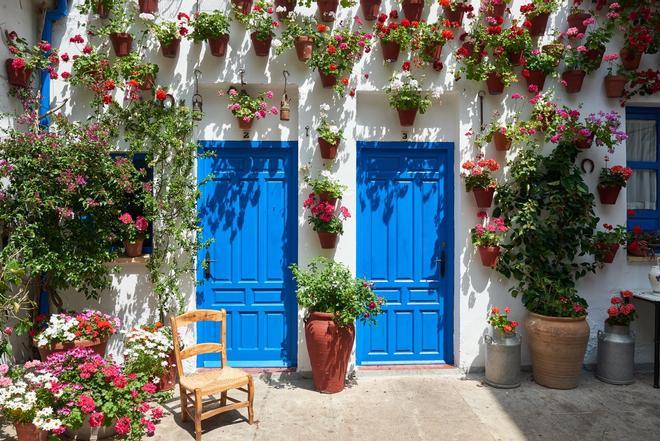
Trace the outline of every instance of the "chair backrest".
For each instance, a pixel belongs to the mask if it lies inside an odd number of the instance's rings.
[[[179,377],[184,377],[182,361],[193,356],[208,353],[221,353],[221,367],[226,366],[226,311],[222,309],[220,310],[196,310],[188,312],[178,316],[171,316],[170,319],[172,330],[175,356]],[[185,348],[181,350],[180,340],[178,334],[178,328],[194,324],[201,321],[220,322],[221,329],[220,336],[220,343],[200,343]]]

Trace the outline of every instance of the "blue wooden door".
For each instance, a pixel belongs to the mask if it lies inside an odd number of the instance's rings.
[[[199,207],[202,224],[202,240],[212,240],[210,247],[199,252],[197,302],[198,309],[226,309],[228,360],[234,366],[270,367],[295,366],[297,347],[297,306],[294,287],[288,266],[295,261],[297,250],[296,196],[297,192],[296,143],[227,141],[223,142],[201,142],[201,150],[212,153],[209,157],[200,157],[198,164],[198,180],[202,183]],[[219,325],[210,323],[200,323],[197,330],[199,342],[217,342],[219,337]],[[217,366],[219,358],[214,355],[198,356],[198,366]],[[207,268],[202,265],[206,260]]]
[[[375,292],[387,300],[385,312],[378,317],[376,326],[358,325],[357,360],[359,364],[408,364],[453,363],[452,338],[452,309],[453,190],[452,167],[453,143],[393,143],[389,142],[369,143],[358,143],[357,187],[357,275],[373,281]]]

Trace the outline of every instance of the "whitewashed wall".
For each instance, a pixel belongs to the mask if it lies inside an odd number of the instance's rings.
[[[379,44],[357,64],[351,78],[351,87],[357,87],[357,96],[341,98],[321,86],[317,74],[298,61],[293,50],[280,56],[255,57],[248,34],[238,23],[233,23],[231,33],[230,48],[225,58],[213,58],[205,45],[183,40],[178,58],[171,60],[160,56],[158,43],[152,40],[143,56],[161,65],[157,83],[169,88],[177,99],[184,99],[190,104],[194,88],[193,69],[202,70],[200,90],[204,99],[205,117],[195,134],[197,139],[241,139],[235,120],[226,109],[227,99],[217,96],[217,91],[239,81],[238,69],[245,68],[248,90],[274,89],[278,102],[283,88],[282,69],[290,71],[289,96],[293,98],[291,120],[283,123],[275,117],[256,122],[249,136],[254,140],[298,140],[300,166],[311,162],[313,171],[319,171],[323,165],[317,153],[315,127],[319,121],[318,110],[321,103],[331,104],[330,117],[341,123],[348,138],[341,146],[339,158],[331,167],[349,188],[342,203],[355,213],[356,149],[355,140],[399,140],[403,137],[394,110],[388,108],[384,88],[392,73],[399,69],[406,56],[402,54],[398,63],[383,63]],[[484,346],[482,336],[487,329],[485,318],[490,306],[512,306],[514,319],[524,320],[525,312],[518,299],[512,299],[508,292],[511,285],[495,272],[482,266],[469,239],[469,229],[476,221],[477,209],[472,195],[466,193],[459,177],[461,163],[475,155],[476,150],[464,133],[479,126],[478,90],[485,90],[485,85],[463,80],[455,84],[453,77],[455,40],[442,51],[446,68],[440,74],[429,68],[412,70],[415,76],[422,76],[425,88],[441,95],[426,114],[418,116],[415,126],[406,130],[411,141],[446,141],[455,143],[455,210],[454,343],[456,365],[464,369],[477,369],[484,366]],[[611,295],[622,289],[646,289],[649,264],[628,264],[624,251],[620,250],[614,263],[579,283],[580,293],[589,301],[589,321],[592,331],[586,362],[595,363],[596,330],[602,328]],[[123,317],[126,329],[155,318],[155,305],[144,267],[126,266],[123,274],[116,276],[113,292],[104,296],[100,303],[83,302],[77,295],[66,295],[67,307],[95,306]],[[299,209],[299,232],[298,261],[304,265],[317,255],[331,255],[355,269],[355,219],[348,221],[336,251],[321,250],[316,237]],[[545,89],[556,88],[559,101],[573,106],[583,103],[583,114],[612,109],[622,112],[617,100],[606,100],[602,83],[606,71],[603,67],[586,79],[581,93],[566,97],[555,79],[548,78]],[[637,336],[637,363],[650,362],[652,351],[652,316],[647,305],[639,304],[640,318],[634,326]],[[54,44],[72,55],[77,51],[68,44],[69,37],[85,31],[79,23],[88,21],[74,9],[79,0],[74,0],[70,16],[56,24]],[[516,92],[528,96],[523,86],[511,86],[503,96],[485,96],[484,115],[487,124],[491,112],[511,107],[510,94]],[[613,207],[595,206],[602,222],[623,225],[626,221],[625,197],[623,192]],[[179,11],[193,12],[194,0],[160,0],[160,16],[173,20]],[[77,119],[88,117],[85,94],[75,91],[65,110]],[[599,171],[603,164],[604,149],[594,147],[580,156],[591,158],[596,166],[593,173],[585,177],[594,192]],[[310,370],[300,319],[299,324],[299,370]],[[55,103],[73,92],[63,81],[55,81],[52,86]],[[566,29],[566,7],[551,19],[548,28]],[[201,0],[200,10],[226,9],[229,2]],[[501,162],[515,155],[515,151],[504,153],[487,146],[487,155]],[[359,6],[339,10],[339,20],[352,21],[352,16],[360,15]],[[625,145],[621,145],[613,156],[611,164],[625,164]],[[438,3],[427,1],[428,21],[438,17]],[[642,67],[657,67],[658,56],[645,55]],[[399,2],[384,0],[380,10],[388,11]],[[618,50],[622,41],[618,35],[610,44],[611,51]],[[194,308],[194,288],[188,288],[188,304]],[[299,194],[299,206],[309,190],[301,187]],[[521,1],[516,0],[511,9],[517,17]],[[114,354],[119,350],[119,338],[110,346]],[[529,356],[525,349],[522,363],[529,364]],[[70,69],[70,65],[62,64],[60,71]],[[312,128],[307,138],[306,125]]]

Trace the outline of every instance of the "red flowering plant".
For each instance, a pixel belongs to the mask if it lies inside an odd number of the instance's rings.
[[[611,305],[607,311],[608,317],[605,321],[605,323],[611,326],[629,326],[631,322],[637,318],[637,312],[634,306],[631,302],[633,296],[633,292],[629,290],[622,290],[619,296],[613,296],[610,301]]]
[[[564,45],[565,50],[564,53],[564,61],[565,71],[583,71],[587,74],[594,72],[600,63],[600,59],[594,59],[588,56],[588,48],[582,44],[569,44]]]
[[[51,44],[45,41],[40,41],[36,46],[30,46],[26,40],[18,36],[14,31],[7,33],[7,47],[12,56],[11,65],[15,70],[25,69],[30,71],[36,69],[41,70],[46,69],[50,74],[51,78],[55,79],[58,77],[57,68],[59,59],[57,49],[52,48]]]
[[[124,212],[119,217],[119,226],[121,233],[122,239],[130,243],[134,243],[138,239],[143,239],[148,237],[149,222],[143,215],[138,215],[134,218],[130,213]]]
[[[151,31],[158,40],[161,45],[167,45],[186,36],[189,32],[188,25],[190,20],[188,15],[184,13],[179,13],[177,17],[178,21],[148,22],[148,26]]]
[[[93,105],[105,104],[107,105],[113,102],[112,92],[117,88],[117,83],[119,79],[119,75],[117,71],[106,54],[100,52],[90,44],[85,42],[84,38],[80,35],[76,35],[70,38],[70,43],[75,43],[80,50],[80,54],[77,54],[70,57],[68,53],[61,54],[62,61],[67,62],[73,60],[71,71],[65,71],[60,74],[62,78],[75,86],[82,86],[94,93]]]
[[[628,74],[628,81],[626,84],[621,105],[624,106],[626,102],[636,95],[645,96],[653,95],[660,92],[660,70],[649,69],[644,71],[635,71]]]
[[[545,75],[557,76],[557,67],[561,59],[562,52],[554,51],[550,50],[546,51],[535,48],[526,48],[524,55],[524,60],[522,73],[522,77],[529,78],[532,72],[541,72]],[[532,93],[536,93],[541,92],[536,84],[530,84],[528,91]]]
[[[495,247],[499,246],[503,240],[504,236],[509,229],[505,224],[503,218],[495,217],[488,219],[485,212],[480,212],[477,216],[483,220],[473,228],[471,230],[471,238],[472,242],[475,247]]]
[[[275,29],[279,27],[280,23],[273,14],[275,13],[272,3],[264,1],[258,1],[247,15],[243,13],[242,7],[234,5],[234,16],[238,22],[242,24],[254,34],[257,40],[264,41],[270,40],[273,37]]]
[[[509,320],[508,316],[512,310],[508,306],[504,308],[504,313],[502,313],[498,307],[492,307],[489,313],[487,321],[494,329],[499,331],[505,334],[512,334],[516,332],[516,328],[520,325],[517,321],[513,320]]]
[[[316,179],[305,178],[307,183],[312,187],[313,191],[303,203],[303,207],[310,210],[310,214],[307,219],[309,224],[313,226],[314,231],[319,231],[339,234],[343,234],[343,221],[351,217],[350,213],[346,207],[342,206],[337,207],[336,200],[340,199],[345,188],[346,187],[331,178],[328,171],[324,171],[320,177]]]
[[[499,111],[494,111],[490,122],[475,139],[475,146],[481,148],[486,144],[492,142],[494,138],[498,133],[504,136],[512,145],[527,144],[531,141],[531,137],[537,134],[537,129],[535,124],[525,120],[521,117],[520,110],[521,105],[513,105],[511,111],[512,112],[503,119]],[[517,93],[513,93],[511,96],[515,103],[523,104],[523,97]]]
[[[444,8],[446,8],[452,11],[465,10],[469,7],[472,8],[468,0],[438,0],[438,3]]]
[[[626,187],[627,182],[632,175],[633,171],[631,168],[618,165],[611,167],[604,167],[601,171],[599,178],[599,185],[607,187],[617,187],[621,188]]]
[[[499,42],[504,48],[508,56],[513,59],[519,58],[515,60],[516,64],[521,64],[525,61],[521,56],[532,48],[532,40],[527,27],[518,25],[518,23],[514,18],[510,27],[503,30],[499,38]]]
[[[649,5],[640,2],[639,6],[622,14],[621,21],[624,31],[624,44],[623,48],[634,54],[645,54],[650,48],[655,47],[654,42],[657,37],[658,13]]]
[[[550,14],[558,10],[560,5],[563,2],[559,0],[531,0],[530,2],[520,6],[520,12],[525,15],[526,19],[530,19],[542,14]]]
[[[65,431],[79,429],[86,421],[91,428],[105,427],[113,427],[119,436],[129,441],[139,441],[145,436],[153,436],[156,425],[163,416],[164,411],[153,402],[159,397],[156,385],[148,381],[145,374],[125,373],[121,366],[104,359],[89,348],[77,348],[69,351],[50,355],[46,361],[38,365],[37,371],[44,374],[49,374],[56,379],[57,397],[53,405],[54,414],[62,424],[50,432],[60,438]]]
[[[159,71],[159,66],[154,63],[145,62],[142,56],[136,52],[132,52],[125,56],[115,59],[115,69],[118,75],[118,79],[127,83],[133,80],[141,87],[145,89],[151,89]]]
[[[497,181],[492,177],[492,173],[500,169],[500,165],[495,159],[486,159],[480,156],[478,156],[474,161],[472,160],[465,161],[461,166],[465,171],[461,173],[461,177],[465,180],[466,190],[469,192],[476,188],[478,189],[495,188],[497,185]]]
[[[409,48],[420,22],[414,21],[412,22],[406,18],[398,22],[398,12],[392,9],[389,14],[381,13],[378,17],[374,27],[375,36],[380,39],[383,43],[394,43],[398,44],[401,50],[405,50]]]
[[[440,60],[436,60],[436,47],[443,46],[449,41],[453,40],[455,32],[448,28],[451,26],[447,19],[433,23],[429,23],[423,22],[419,23],[417,31],[412,44],[419,59],[425,62],[433,63]]]
[[[594,239],[595,246],[602,245],[625,245],[628,241],[630,235],[625,226],[621,225],[614,226],[610,224],[604,223],[603,226],[604,230],[599,230],[595,232]]]
[[[30,332],[34,338],[36,345],[40,347],[46,347],[58,343],[70,343],[80,340],[106,340],[117,331],[120,325],[119,318],[94,310],[86,309],[80,312],[51,314],[47,319],[44,315],[38,315]]]
[[[480,12],[488,16],[495,16],[495,8],[512,3],[512,0],[481,0]]]
[[[640,225],[634,225],[628,237],[627,250],[628,255],[644,257],[655,254],[655,247],[660,245],[660,235],[658,231],[653,232],[651,231],[644,231]]]

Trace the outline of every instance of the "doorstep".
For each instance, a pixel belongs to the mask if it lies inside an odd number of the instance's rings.
[[[405,365],[378,365],[356,366],[355,371],[356,375],[363,378],[374,377],[412,376],[425,376],[457,378],[464,378],[464,372],[456,366],[447,364],[409,364]]]

